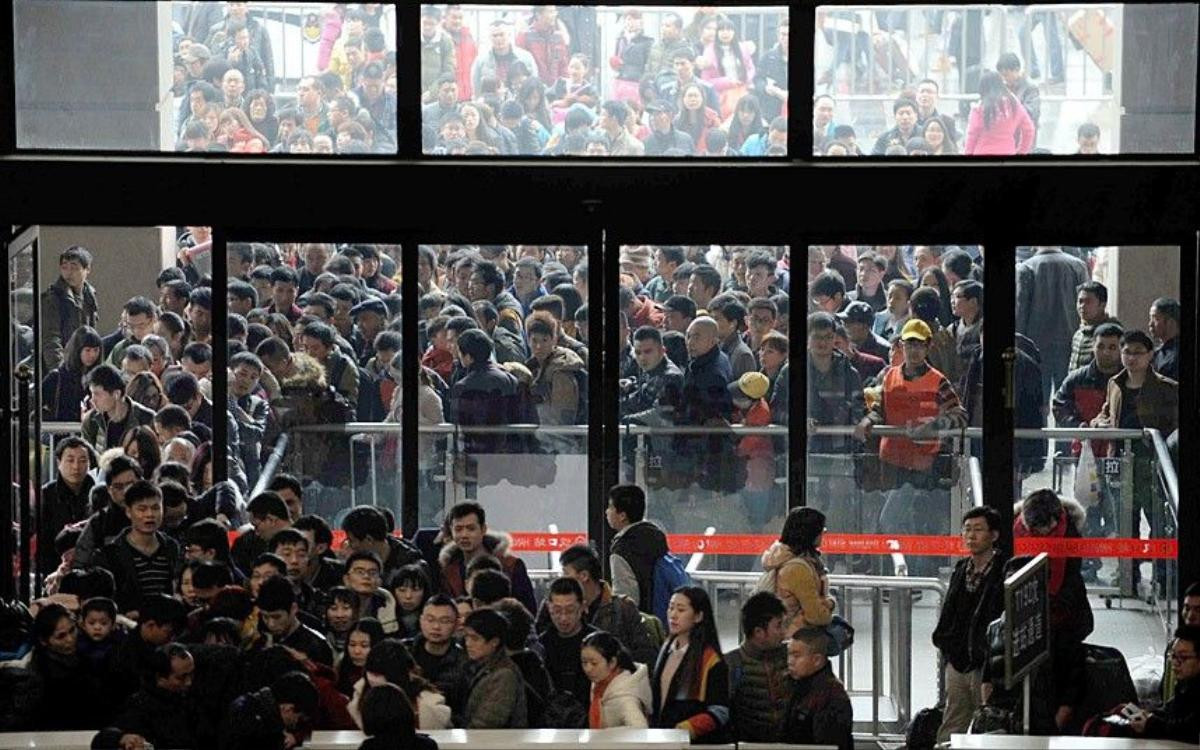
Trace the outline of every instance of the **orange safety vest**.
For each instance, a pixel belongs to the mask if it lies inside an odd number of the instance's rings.
[[[925,374],[913,380],[905,380],[902,366],[895,366],[888,371],[884,379],[883,390],[886,424],[905,427],[937,418],[939,414],[937,395],[943,375],[931,366]],[[889,464],[916,471],[925,471],[931,467],[940,447],[940,439],[915,441],[906,437],[881,437],[880,459]]]

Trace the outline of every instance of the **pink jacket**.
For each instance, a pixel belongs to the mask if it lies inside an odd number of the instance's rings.
[[[725,76],[715,49],[715,44],[711,43],[706,46],[703,58],[704,62],[701,74],[702,79],[712,84],[716,91],[720,92],[739,85],[749,85],[753,81],[756,69],[750,55],[746,51],[744,45],[739,43],[746,78],[745,82]]]
[[[1030,153],[1034,145],[1036,131],[1032,120],[1022,105],[1010,97],[1006,97],[1003,101],[1000,115],[992,124],[990,128],[985,126],[982,110],[979,106],[972,108],[969,116],[964,153],[968,155],[986,155],[1007,156]]]

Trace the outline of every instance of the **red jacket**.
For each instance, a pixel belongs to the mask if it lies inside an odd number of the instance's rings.
[[[467,101],[473,98],[471,75],[471,70],[478,53],[477,45],[468,28],[464,25],[458,34],[445,30],[455,44],[456,53],[458,93],[459,101]]]
[[[639,296],[635,298],[633,313],[629,317],[630,330],[635,330],[642,326],[649,326],[657,328],[661,328],[665,316],[661,308],[649,298],[644,296]]]

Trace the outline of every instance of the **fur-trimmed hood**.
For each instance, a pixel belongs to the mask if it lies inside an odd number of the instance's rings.
[[[512,546],[512,538],[509,533],[500,531],[488,531],[485,535],[483,541],[483,547],[488,554],[501,558],[508,554]],[[439,565],[443,567],[462,560],[462,553],[453,540],[443,545],[439,553]]]
[[[1060,497],[1060,501],[1063,508],[1068,514],[1076,530],[1083,536],[1086,520],[1086,511],[1082,505],[1072,498],[1066,497]],[[1014,503],[1013,510],[1013,515],[1015,519],[1020,517],[1023,509],[1023,500]]]
[[[795,553],[786,545],[779,541],[776,541],[762,554],[761,559],[764,571],[769,571],[776,570],[789,560],[795,557]]]
[[[281,387],[286,390],[309,390],[324,391],[327,386],[325,371],[321,363],[311,356],[304,353],[295,353],[291,355],[295,370],[280,382]]]

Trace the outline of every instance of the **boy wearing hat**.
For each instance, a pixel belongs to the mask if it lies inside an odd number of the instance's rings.
[[[880,443],[880,462],[895,473],[894,488],[889,493],[880,517],[880,531],[945,535],[949,532],[948,511],[948,492],[943,485],[948,478],[934,467],[941,447],[936,431],[966,427],[966,414],[950,381],[926,362],[933,333],[925,321],[914,319],[905,324],[900,334],[901,362],[885,369],[880,378],[882,386],[879,398],[855,428],[855,438],[864,442],[874,425],[886,425],[904,428],[908,437],[884,436]],[[935,573],[936,559],[917,555],[911,562],[914,576]]]
[[[774,451],[771,438],[765,435],[746,435],[738,442],[736,454],[746,462],[747,479],[743,496],[751,529],[763,527],[770,518],[770,493],[774,485]],[[751,371],[745,373],[729,384],[728,388],[735,410],[734,421],[746,427],[764,427],[771,425],[771,410],[765,398],[770,388],[769,378],[761,372]]]
[[[890,344],[872,330],[875,320],[876,312],[868,302],[856,300],[849,303],[845,309],[836,316],[844,322],[848,340],[860,351],[879,358],[886,362],[890,357]]]

